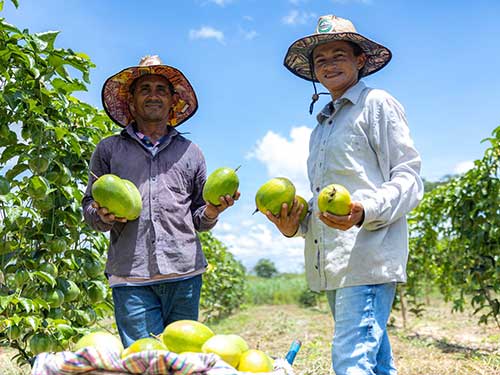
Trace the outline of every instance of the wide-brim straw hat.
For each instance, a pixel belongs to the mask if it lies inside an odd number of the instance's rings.
[[[315,47],[322,44],[334,41],[347,41],[355,43],[363,50],[366,56],[366,63],[359,73],[360,78],[374,73],[383,68],[391,60],[392,54],[390,50],[382,45],[371,40],[358,33],[351,21],[332,15],[324,15],[319,18],[315,33],[295,41],[289,48],[284,60],[284,64],[291,72],[300,77],[309,81],[319,82],[314,73],[312,58],[312,54]]]
[[[138,66],[129,67],[121,71],[107,79],[103,86],[102,93],[102,101],[104,109],[110,118],[120,126],[125,127],[133,121],[133,117],[129,110],[130,85],[137,79],[145,75],[159,75],[164,77],[173,85],[174,91],[172,108],[167,124],[171,126],[177,126],[181,124],[191,117],[196,111],[198,107],[198,103],[196,95],[192,86],[182,72],[174,67],[162,64],[160,58],[156,55],[143,57]]]

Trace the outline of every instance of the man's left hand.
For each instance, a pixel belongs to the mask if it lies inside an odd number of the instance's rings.
[[[220,213],[221,213],[229,207],[233,205],[235,201],[239,199],[240,195],[240,191],[237,191],[232,198],[230,195],[228,195],[219,197],[220,204],[216,206],[208,202],[206,203],[205,214],[209,219],[216,219]]]
[[[340,216],[331,214],[327,212],[321,213],[318,214],[319,219],[329,227],[341,230],[347,230],[356,225],[360,223],[363,217],[364,211],[363,205],[359,202],[351,202],[351,210],[349,214],[344,216]]]

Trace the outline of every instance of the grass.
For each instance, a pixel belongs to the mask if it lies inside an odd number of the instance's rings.
[[[330,349],[334,326],[325,298],[320,298],[319,306],[312,308],[301,308],[295,303],[286,303],[293,295],[297,296],[305,282],[288,275],[277,279],[264,281],[255,277],[249,284],[253,291],[248,292],[245,308],[226,319],[209,325],[216,333],[236,333],[242,336],[252,348],[258,348],[275,357],[283,357],[294,339],[300,339],[303,344],[293,365],[297,375],[333,375],[331,368]],[[437,298],[431,298],[431,302],[419,319],[410,314],[404,329],[400,312],[393,311],[389,332],[397,367],[400,375],[500,375],[500,330],[495,324],[477,326],[477,317],[472,315],[470,311],[451,313],[451,305],[443,302]],[[4,375],[29,375],[29,368],[20,369],[10,362],[14,352],[0,347],[0,373]],[[254,305],[252,295],[265,295],[259,299],[264,305]],[[112,321],[106,323],[111,326]],[[290,299],[294,302],[298,299]]]

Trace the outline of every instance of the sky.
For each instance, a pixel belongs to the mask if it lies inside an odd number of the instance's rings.
[[[198,112],[178,129],[201,148],[205,156],[209,173],[217,168],[242,166],[239,171],[241,199],[223,214],[213,232],[250,271],[259,259],[266,258],[274,262],[280,272],[301,272],[303,268],[303,239],[287,239],[260,213],[253,215],[256,190],[270,178],[282,176],[293,180],[298,193],[308,199],[312,196],[306,175],[309,136],[317,122],[307,111],[313,89],[310,83],[291,74],[282,64],[288,48],[295,40],[314,33],[319,15],[331,14],[350,19],[359,33],[389,48],[393,54],[391,62],[382,70],[364,79],[368,86],[384,89],[397,98],[405,108],[413,140],[422,158],[422,177],[434,182],[446,175],[462,173],[471,168],[473,161],[482,157],[487,144],[481,143],[500,123],[500,79],[495,70],[500,64],[500,21],[500,0],[455,1],[351,0],[154,0],[142,1],[120,0],[21,0],[18,10],[7,0],[1,16],[19,28],[35,32],[60,30],[56,46],[86,53],[97,66],[91,73],[88,91],[76,94],[81,99],[101,109],[100,92],[105,79],[126,67],[137,65],[143,55],[158,54],[164,63],[180,69],[194,86],[199,102]],[[330,98],[322,96],[315,109],[320,110]]]

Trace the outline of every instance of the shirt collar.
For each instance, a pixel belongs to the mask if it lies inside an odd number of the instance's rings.
[[[318,123],[322,123],[326,118],[330,117],[333,113],[335,108],[338,108],[338,106],[347,100],[351,102],[354,106],[359,100],[361,94],[366,87],[363,81],[360,80],[354,85],[347,90],[340,98],[335,100],[336,101],[331,101],[319,112],[317,116]]]
[[[139,141],[144,143],[142,138],[137,134],[136,127],[134,126],[135,122],[132,122],[124,128],[120,133],[123,136],[127,136],[127,135]],[[166,136],[162,137],[162,143],[166,140],[170,138],[172,138],[179,134],[179,133],[174,127],[170,127],[168,132]]]

